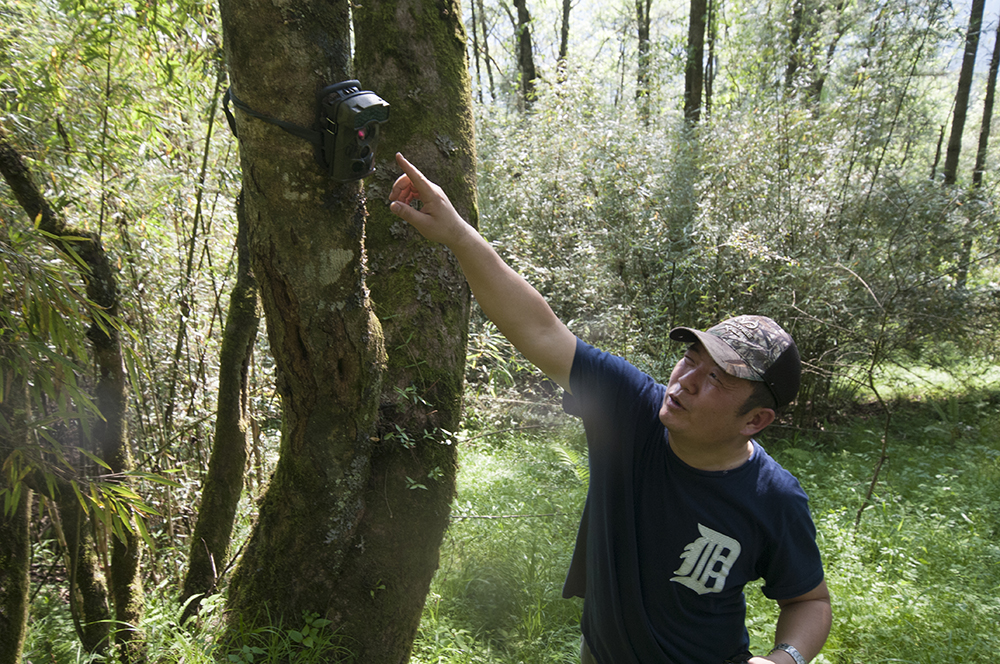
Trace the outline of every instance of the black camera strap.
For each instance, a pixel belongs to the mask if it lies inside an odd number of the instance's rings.
[[[238,109],[249,115],[279,127],[287,132],[304,139],[322,148],[323,144],[323,138],[321,133],[300,126],[295,124],[270,117],[256,111],[234,95],[230,86],[225,93],[223,108],[233,134],[238,138],[236,127],[235,118],[229,106],[230,101]]]

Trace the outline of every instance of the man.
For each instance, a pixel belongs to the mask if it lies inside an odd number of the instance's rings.
[[[539,293],[502,261],[489,244],[457,214],[444,192],[398,154],[396,159],[403,172],[390,193],[391,210],[431,240],[445,244],[455,254],[484,313],[528,360],[566,391],[566,411],[583,416],[590,451],[591,483],[564,596],[584,596],[582,662],[604,664],[719,664],[723,662],[803,664],[820,652],[831,626],[830,601],[805,495],[798,483],[751,438],[775,419],[775,410],[795,399],[801,369],[797,350],[790,336],[770,319],[753,315],[733,318],[704,332],[687,328],[672,329],[670,338],[690,344],[664,386],[617,357],[601,352],[575,338]],[[766,657],[751,657],[745,621],[744,584],[764,577],[764,593],[780,605],[774,648]]]

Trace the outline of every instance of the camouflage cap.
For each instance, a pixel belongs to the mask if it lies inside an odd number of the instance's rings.
[[[801,363],[796,345],[791,336],[774,321],[768,317],[752,315],[741,315],[724,321],[704,331],[686,327],[673,328],[670,333],[670,338],[676,341],[692,343],[699,340],[717,364],[728,374],[753,381],[764,382],[774,398],[778,408],[790,403],[797,394],[801,378]]]

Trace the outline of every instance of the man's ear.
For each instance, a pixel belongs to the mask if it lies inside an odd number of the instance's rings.
[[[775,409],[759,407],[754,409],[747,413],[744,426],[740,434],[750,437],[754,436],[769,425],[775,420],[776,416]]]

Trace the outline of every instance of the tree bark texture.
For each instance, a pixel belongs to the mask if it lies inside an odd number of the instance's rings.
[[[517,42],[517,48],[521,95],[525,108],[530,108],[535,98],[537,73],[533,56],[533,48],[531,34],[531,18],[525,0],[513,0],[517,13],[517,23],[515,27]]]
[[[62,486],[56,502],[66,551],[65,559],[69,580],[69,601],[75,630],[85,650],[90,653],[104,653],[112,641],[111,618],[108,585],[97,556],[95,543],[92,532],[92,522],[79,503],[76,495],[69,486]]]
[[[636,85],[636,98],[641,119],[648,121],[650,114],[650,100],[649,95],[651,55],[650,30],[651,24],[651,0],[635,0],[636,11],[638,46],[637,76]]]
[[[685,70],[684,115],[689,124],[694,125],[699,123],[702,103],[704,71],[704,47],[707,11],[708,11],[707,0],[691,0],[687,49],[687,61]]]
[[[570,25],[570,16],[572,5],[572,0],[562,0],[562,17],[560,27],[560,43],[558,59],[561,64],[560,66],[564,68],[568,53],[568,49]]]
[[[979,213],[982,203],[980,199],[983,176],[985,169],[988,149],[998,70],[1000,66],[1000,29],[998,27],[988,75],[977,152],[972,177],[973,188],[972,195],[975,204],[964,208],[970,217],[966,223],[965,235],[960,252],[955,282],[957,290],[965,290],[967,284],[974,241],[981,234],[976,228],[975,216]]]
[[[983,116],[981,124],[976,160],[973,171],[973,184],[976,189],[981,187],[986,164],[995,98],[997,80],[1000,67],[1000,26],[996,26],[995,31],[995,39],[987,81],[983,107]]]
[[[483,56],[486,66],[488,76],[490,97],[492,101],[496,99],[494,80],[492,68],[492,62],[489,51],[489,33],[487,26],[486,17],[483,0],[470,0],[470,2],[474,2],[478,8],[481,32],[483,36],[482,41]]]
[[[237,277],[231,296],[220,350],[218,402],[213,446],[196,525],[192,537],[188,571],[183,584],[182,603],[196,595],[206,595],[215,590],[218,579],[228,560],[232,529],[243,486],[248,457],[250,425],[248,411],[248,368],[260,321],[259,302],[257,283],[251,271],[245,216],[241,196],[237,203],[238,232],[237,237]],[[188,604],[184,614],[185,618],[196,614],[200,602],[196,600]]]
[[[387,199],[392,183],[399,174],[392,155],[399,150],[446,190],[460,215],[477,224],[474,127],[465,35],[459,3],[424,0],[373,0],[355,9],[356,61],[359,78],[391,103],[394,115],[406,122],[391,121],[386,127],[376,175],[367,181],[370,219],[367,240],[371,270],[372,297],[384,331],[388,365],[381,398],[380,440],[372,459],[372,472],[366,495],[367,509],[360,526],[366,548],[350,553],[342,582],[341,601],[353,603],[352,618],[344,627],[362,646],[358,662],[406,662],[437,561],[455,489],[457,452],[448,434],[459,427],[470,300],[467,284],[453,255],[445,247],[427,242],[388,210]]]
[[[279,461],[259,509],[258,519],[230,585],[228,641],[238,640],[241,626],[272,624],[301,625],[304,611],[323,614],[337,625],[345,620],[337,601],[345,557],[365,545],[357,533],[366,509],[364,493],[368,483],[384,359],[381,329],[371,307],[365,284],[365,204],[359,182],[335,183],[316,160],[312,144],[260,119],[237,111],[244,201],[252,268],[259,284],[271,350],[274,356],[283,417]],[[317,91],[349,77],[349,1],[220,0],[221,18],[233,93],[256,112],[307,128],[318,129]]]
[[[982,22],[985,0],[972,0],[969,24],[956,94],[952,125],[947,147],[943,172],[945,184],[955,184],[957,180],[957,172],[962,140],[967,113]]]
[[[8,515],[0,504],[0,664],[19,664],[27,629],[30,558],[29,514],[31,510],[32,494],[30,490],[24,490],[12,512]]]
[[[29,517],[31,510],[31,491],[25,488],[20,491],[20,500],[9,515],[5,510],[4,500],[0,500],[0,664],[19,664],[27,631],[30,559]],[[23,375],[5,370],[11,361],[5,349],[0,348],[0,358],[4,363],[6,384],[3,399],[0,403],[0,414],[5,425],[0,425],[0,468],[5,468],[10,455],[16,447],[24,446],[27,429],[27,380]],[[7,472],[0,472],[0,488],[13,491],[14,487],[9,486]]]
[[[117,282],[112,261],[105,251],[98,233],[69,227],[57,212],[50,206],[33,180],[29,170],[0,127],[0,170],[22,208],[30,219],[37,220],[40,229],[58,237],[75,236],[78,240],[53,242],[59,250],[79,258],[69,258],[74,265],[82,263],[87,296],[111,317],[118,316]],[[126,379],[119,335],[112,325],[94,320],[86,334],[93,348],[97,379],[95,387],[95,402],[102,415],[92,426],[94,447],[112,470],[114,481],[123,481],[122,473],[131,469],[131,455],[126,434]],[[126,531],[125,542],[114,538],[111,560],[111,580],[118,630],[116,639],[125,645],[125,658],[130,660],[142,657],[138,633],[131,627],[139,624],[143,614],[143,598],[139,568],[141,541],[133,532]]]

